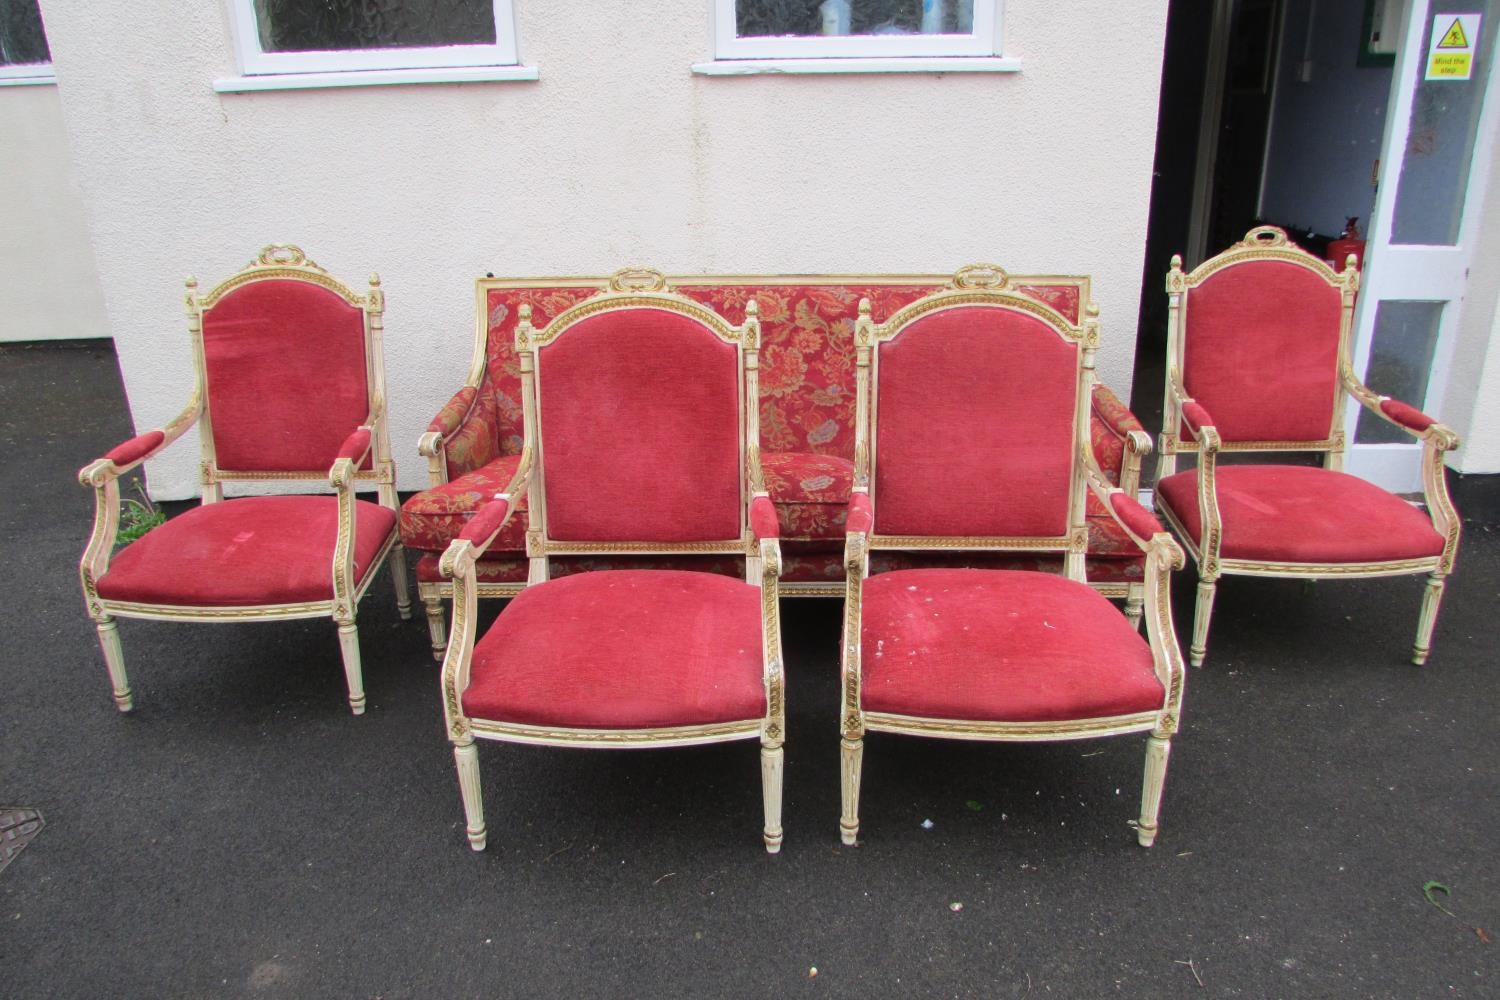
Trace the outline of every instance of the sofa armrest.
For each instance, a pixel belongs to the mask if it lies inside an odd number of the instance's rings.
[[[1095,382],[1091,396],[1091,434],[1096,459],[1106,466],[1111,480],[1132,495],[1136,495],[1139,490],[1142,461],[1153,451],[1151,438],[1135,415],[1125,406],[1108,386]],[[1119,454],[1117,465],[1114,457],[1117,449]]]

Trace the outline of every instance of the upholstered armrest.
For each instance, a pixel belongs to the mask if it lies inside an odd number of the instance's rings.
[[[448,473],[446,448],[448,443],[466,423],[478,399],[478,389],[473,384],[466,384],[457,391],[430,422],[426,431],[418,439],[418,453],[428,459],[429,473],[432,486],[440,485],[447,481]]]
[[[367,425],[356,428],[343,442],[329,471],[330,485],[341,490],[353,482],[355,471],[369,453],[373,442],[373,428]]]
[[[201,411],[200,400],[196,392],[186,408],[163,427],[147,431],[115,447],[80,471],[79,478],[83,485],[98,488],[156,454],[179,437],[195,422]]]
[[[1402,401],[1376,393],[1356,378],[1351,371],[1346,368],[1342,374],[1346,390],[1367,409],[1386,421],[1429,443],[1438,451],[1455,450],[1459,444],[1458,435],[1445,425],[1414,407]]]
[[[469,542],[483,549],[491,539],[509,519],[511,508],[509,498],[498,497],[484,504],[465,525],[458,538]]]
[[[873,509],[871,501],[867,493],[857,491],[851,494],[846,521],[846,534],[868,534],[873,527]]]
[[[774,505],[767,494],[758,494],[752,498],[750,509],[750,526],[752,533],[757,541],[779,539],[779,525]]]
[[[1119,468],[1109,470],[1120,487],[1133,495],[1138,492],[1142,459],[1153,451],[1151,438],[1135,415],[1118,398],[1109,387],[1101,383],[1095,383],[1091,397],[1091,423],[1120,442]],[[1096,458],[1102,461],[1106,458],[1100,454],[1103,441],[1096,432],[1094,436]],[[1113,465],[1113,447],[1109,456],[1109,464]]]

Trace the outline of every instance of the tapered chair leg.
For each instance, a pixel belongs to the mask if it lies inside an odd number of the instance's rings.
[[[484,817],[477,748],[471,736],[466,742],[454,742],[454,754],[466,821],[466,833],[472,850],[477,852],[485,850],[487,834]]]
[[[404,549],[398,541],[390,553],[390,568],[399,615],[402,620],[410,620],[412,616],[406,560]]]
[[[1148,738],[1143,785],[1141,811],[1138,826],[1138,842],[1142,847],[1151,847],[1158,833],[1158,820],[1170,748],[1170,736],[1154,733]]]
[[[1198,584],[1190,654],[1190,663],[1196,667],[1202,667],[1206,654],[1206,646],[1216,589],[1216,581],[1211,579],[1200,579]]]
[[[858,805],[862,767],[863,745],[862,738],[843,737],[841,741],[841,770],[842,814],[840,824],[841,843],[852,845],[856,844],[859,828]]]
[[[422,597],[428,624],[433,657],[440,662],[444,659],[447,640],[446,635],[446,622],[444,608],[440,597]]]
[[[1412,661],[1415,665],[1424,665],[1428,659],[1434,629],[1445,586],[1445,579],[1441,574],[1434,573],[1429,576],[1424,591]]]
[[[123,652],[118,635],[116,621],[111,617],[104,617],[97,621],[96,626],[101,647],[110,679],[114,701],[119,711],[128,713],[133,707],[133,696],[129,685],[124,663]]]
[[[784,750],[782,746],[763,743],[761,747],[764,817],[763,837],[767,852],[771,854],[779,853],[783,838],[781,815],[782,811],[783,770]]]
[[[348,688],[350,709],[357,716],[365,713],[366,699],[362,679],[362,671],[357,626],[353,621],[340,623],[338,627],[339,639]]]
[[[1145,588],[1143,584],[1133,583],[1129,585],[1124,609],[1124,613],[1133,628],[1139,629],[1142,620]]]

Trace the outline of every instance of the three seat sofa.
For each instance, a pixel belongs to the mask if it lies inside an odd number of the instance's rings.
[[[743,322],[746,301],[757,301],[762,333],[759,382],[762,468],[780,523],[784,568],[781,593],[796,596],[841,596],[845,587],[842,548],[854,463],[855,355],[853,335],[860,299],[869,298],[876,320],[939,288],[998,281],[1049,306],[1073,323],[1093,305],[1087,276],[1009,276],[993,265],[971,265],[951,275],[667,275],[648,269],[626,269],[608,277],[481,278],[476,284],[476,338],[469,376],[419,439],[419,451],[428,461],[430,486],[404,503],[399,521],[403,545],[415,551],[418,588],[427,612],[435,656],[440,657],[447,637],[442,601],[453,593],[438,569],[440,557],[476,510],[507,485],[518,465],[522,442],[520,375],[514,340],[519,306],[530,305],[536,326],[602,289],[673,290],[711,306],[733,324]],[[1100,384],[1093,394],[1089,439],[1097,462],[1115,484],[1133,495],[1138,489],[1141,463],[1152,444],[1140,423],[1108,388]],[[1140,550],[1090,498],[1087,570],[1089,582],[1108,597],[1124,599],[1132,619],[1140,615],[1144,563]],[[527,523],[514,517],[477,568],[480,596],[512,597],[527,584]],[[576,570],[667,564],[668,558],[643,554],[641,561],[579,557],[552,560],[554,577]],[[1045,555],[963,555],[963,564],[1009,568],[1050,568]],[[744,570],[731,557],[675,557],[669,562],[738,575]],[[631,427],[617,427],[620,448],[631,448]],[[899,568],[902,553],[890,553],[890,563],[874,569]]]

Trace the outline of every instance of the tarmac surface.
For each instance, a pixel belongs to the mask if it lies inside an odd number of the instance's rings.
[[[399,621],[388,579],[377,582],[359,609],[369,713],[350,715],[332,622],[190,625],[121,621],[136,709],[117,714],[75,569],[92,524],[93,500],[76,471],[132,433],[112,346],[97,342],[0,347],[0,534],[7,557],[0,669],[0,806],[39,809],[47,824],[0,874],[0,993],[4,997],[1110,997],[1500,997],[1500,833],[1500,689],[1493,634],[1500,583],[1500,532],[1469,522],[1426,668],[1409,664],[1421,578],[1316,583],[1230,580],[1221,586],[1207,666],[1189,673],[1182,731],[1174,742],[1157,845],[1146,851],[1134,843],[1145,737],[1025,746],[969,744],[873,734],[866,743],[860,846],[839,845],[837,601],[784,601],[789,707],[783,853],[771,858],[761,848],[758,752],[754,742],[675,750],[605,752],[481,744],[489,850],[470,852],[423,619]],[[1192,570],[1175,580],[1178,634],[1190,628]],[[397,443],[397,464],[417,462],[408,442]]]

